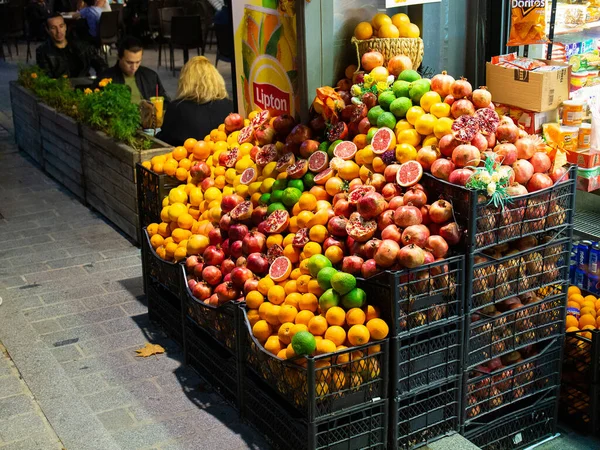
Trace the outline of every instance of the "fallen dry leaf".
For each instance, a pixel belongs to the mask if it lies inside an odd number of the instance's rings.
[[[155,344],[147,343],[145,346],[137,350],[136,351],[138,357],[148,357],[152,355],[165,353],[165,349],[161,346],[157,344]]]

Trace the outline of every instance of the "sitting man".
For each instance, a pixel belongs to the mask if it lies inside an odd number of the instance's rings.
[[[141,65],[143,54],[143,48],[140,40],[133,37],[125,37],[121,42],[118,49],[118,60],[116,64],[101,74],[97,79],[112,78],[112,83],[125,84],[130,87],[132,93],[131,100],[133,104],[138,104],[143,100],[148,100],[155,95],[158,89],[158,96],[164,97],[164,103],[169,102],[170,100],[165,90],[157,73],[151,69]]]
[[[37,48],[36,53],[36,64],[52,78],[57,78],[65,75],[72,78],[89,76],[90,66],[98,74],[106,69],[107,65],[96,49],[89,44],[85,42],[74,40],[67,41],[66,36],[67,27],[62,16],[57,14],[47,19],[46,24],[46,30],[49,36],[48,40]]]
[[[97,38],[100,19],[103,9],[95,5],[96,0],[83,0],[83,7],[77,12],[73,13],[73,18],[78,19],[85,19],[85,22],[89,35],[86,35],[83,31],[78,20],[77,25],[82,36],[94,43]]]

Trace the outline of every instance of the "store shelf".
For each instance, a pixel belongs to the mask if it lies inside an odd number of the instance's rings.
[[[583,210],[584,211],[578,210],[574,217],[574,230],[576,234],[586,239],[598,240],[600,237],[600,213],[596,212]]]

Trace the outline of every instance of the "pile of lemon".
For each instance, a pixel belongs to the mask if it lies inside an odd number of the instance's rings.
[[[419,38],[421,33],[419,27],[415,24],[410,22],[410,18],[406,14],[402,13],[396,14],[391,17],[383,13],[378,13],[372,18],[371,22],[361,22],[355,27],[354,36],[359,40],[365,40],[373,38]]]

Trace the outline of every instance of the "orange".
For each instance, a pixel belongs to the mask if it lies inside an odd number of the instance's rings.
[[[156,249],[157,256],[158,255],[161,259],[165,260],[167,259],[166,255],[166,251],[164,246],[161,246]]]
[[[328,236],[329,238],[329,233],[327,229],[324,225],[314,225],[309,231],[309,236],[310,240],[319,243],[323,243]]]
[[[152,170],[158,174],[160,174],[164,173],[164,164],[162,163],[157,163],[152,165]]]
[[[332,371],[331,376],[331,389],[334,391],[339,391],[346,388],[346,377],[343,371],[339,370],[340,369],[336,369]]]
[[[168,175],[171,176],[175,176],[176,172],[178,168],[178,163],[176,160],[172,159],[164,163],[163,168],[164,172]]]
[[[281,342],[287,345],[290,344],[291,340],[291,332],[294,326],[294,323],[287,322],[282,324],[278,331],[278,337]]]
[[[392,24],[392,19],[387,15],[383,13],[378,13],[374,15],[371,21],[373,28],[377,30],[386,24]]]
[[[368,321],[366,325],[372,339],[375,340],[381,340],[385,338],[389,333],[389,328],[386,322],[379,318],[375,318]]]
[[[272,304],[268,302],[265,302],[261,304],[258,309],[259,317],[264,320],[265,320],[267,315],[267,311],[271,309],[273,305]]]
[[[301,211],[304,210],[312,211],[315,210],[317,203],[317,198],[312,194],[308,192],[304,192],[300,197],[300,198],[297,203]]]
[[[320,186],[316,185],[311,188],[309,192],[314,195],[317,200],[328,200],[329,196],[324,188]]]
[[[292,271],[290,274],[290,279],[295,280],[297,280],[302,274],[302,270],[301,272],[300,268],[297,268],[293,270]]]
[[[365,344],[369,341],[370,335],[369,331],[367,327],[363,325],[353,325],[348,331],[348,341],[352,346],[356,346]]]
[[[574,294],[569,296],[568,300],[571,301],[578,302],[576,303],[582,304],[584,300],[584,297],[580,294]]]
[[[583,315],[588,315],[588,314],[594,317],[595,318],[597,314],[595,308],[594,308],[587,306],[581,308],[580,313],[583,317]]]
[[[348,326],[359,325],[364,325],[366,318],[366,314],[362,309],[358,308],[351,308],[346,314],[346,322]]]
[[[567,315],[566,318],[566,326],[567,328],[574,327],[578,327],[579,323],[579,321],[575,317],[571,315]],[[600,320],[600,318],[597,319]]]
[[[297,333],[301,331],[308,331],[308,329],[307,325],[303,324],[295,324],[292,328],[290,332],[291,338]]]
[[[579,325],[580,329],[582,329],[587,325],[591,325],[595,327],[596,325],[596,318],[590,314],[584,314],[580,317],[579,321]]]
[[[184,147],[188,152],[192,152],[194,147],[197,143],[198,141],[194,138],[187,138],[184,143]]]
[[[359,40],[365,40],[370,39],[373,35],[373,30],[372,25],[368,22],[361,22],[355,27],[354,32],[354,36]]]
[[[279,311],[278,318],[280,323],[293,322],[298,312],[297,308],[293,306],[289,305],[282,305]]]
[[[248,308],[254,309],[258,309],[260,306],[264,301],[264,296],[258,291],[250,291],[246,296],[246,304]]]
[[[152,223],[147,226],[147,231],[150,237],[151,237],[157,233],[158,231],[158,223]]]
[[[286,256],[292,263],[296,263],[299,262],[299,258],[301,251],[300,249],[293,246],[293,245],[289,244],[284,248],[283,252],[283,256]]]
[[[280,305],[284,301],[286,296],[284,287],[283,287],[279,285],[273,285],[268,291],[267,295],[269,302],[276,305]]]
[[[298,324],[302,324],[307,326],[311,319],[315,316],[313,312],[309,310],[302,310],[300,311],[299,311],[295,318],[295,323]]]
[[[569,286],[568,291],[568,296],[570,296],[573,294],[581,294],[581,290],[576,286]]]
[[[586,337],[586,338],[591,340],[593,336],[591,332],[585,332],[587,333],[582,333],[581,336]],[[587,325],[582,328],[584,330],[594,330],[596,329],[595,325]],[[583,342],[579,342],[578,345],[584,344],[583,343]]]
[[[338,346],[342,345],[345,341],[346,337],[346,333],[344,329],[340,326],[335,325],[328,328],[325,333],[324,338],[333,342]]]
[[[345,353],[343,354],[338,356],[334,358],[334,363],[337,364],[345,364],[349,362],[350,353]],[[341,345],[336,348],[336,352],[340,352],[348,349],[348,347],[343,345]]]
[[[189,174],[187,170],[181,167],[176,170],[175,177],[180,181],[186,181],[188,180],[188,176]]]
[[[151,170],[152,168],[152,163],[149,161],[144,161],[143,163],[142,161],[142,166],[147,169]]]
[[[261,294],[266,295],[267,295],[270,288],[275,285],[274,281],[267,275],[267,276],[258,281],[257,289]]]
[[[298,292],[303,293],[308,293],[308,284],[311,280],[312,278],[308,275],[302,275],[296,280],[296,284]]]
[[[600,310],[600,299],[596,301],[595,304],[595,308],[596,310]]]
[[[316,242],[308,242],[308,243],[304,245],[303,252],[304,253],[306,258],[310,258],[312,256],[316,254],[320,254],[322,253],[322,249],[320,244]]]
[[[308,284],[308,292],[315,295],[315,296],[320,297],[324,292],[324,290],[319,286],[318,282],[319,281],[315,279],[311,279]]]
[[[401,13],[400,13],[393,15],[391,18],[392,22],[396,27],[400,27],[402,23],[403,24],[408,24],[410,23],[410,19],[407,14]]]
[[[345,312],[342,307],[335,306],[327,309],[326,316],[327,322],[330,325],[345,326]]]
[[[580,309],[580,305],[576,302],[568,301],[567,303],[567,307],[570,308],[574,308],[578,310]],[[598,305],[596,305],[595,309],[597,310],[599,309]]]
[[[334,342],[328,339],[324,339],[317,343],[316,353],[318,354],[322,354],[333,353],[335,352],[337,348]]]
[[[210,144],[204,141],[200,141],[195,144],[195,145],[192,150],[195,160],[197,160],[202,161],[207,159],[210,155],[211,150],[210,148]]]
[[[173,149],[172,153],[175,160],[178,161],[183,160],[181,159],[186,158],[188,153],[185,147],[179,146]]]
[[[596,327],[600,329],[600,317],[597,317],[596,322]]]
[[[252,328],[253,334],[260,342],[265,342],[271,336],[272,332],[272,327],[267,321],[263,320],[259,320]]]
[[[278,336],[270,336],[264,345],[265,350],[275,355],[277,355],[281,350],[281,343]]]
[[[579,328],[577,327],[570,327],[566,329],[566,333],[567,332],[579,331]]]
[[[191,162],[188,158],[184,158],[180,161],[179,162],[179,167],[188,170],[190,169],[192,163]]]
[[[597,300],[597,298],[593,295],[588,295],[584,297],[584,301],[587,302],[591,302],[595,304],[595,303]]]
[[[368,321],[374,318],[376,318],[380,317],[380,312],[378,307],[371,305],[366,305],[368,306],[364,307],[366,316],[366,321]]]
[[[247,313],[248,320],[252,328],[260,319],[260,317],[257,309],[250,309]]]
[[[187,247],[188,255],[198,255],[204,252],[204,250],[208,247],[209,243],[208,237],[201,235],[193,235],[188,238],[188,242]]]
[[[384,24],[379,28],[378,33],[377,32],[379,38],[398,38],[400,35],[399,29],[393,24]]]
[[[322,316],[318,315],[313,317],[308,324],[308,331],[315,336],[323,336],[326,331],[328,327],[326,318]]]
[[[164,241],[164,238],[160,234],[156,234],[151,237],[150,241],[153,248],[156,249],[162,245],[163,245]]]
[[[271,305],[271,307],[266,309],[265,314],[265,320],[270,324],[275,327],[281,324],[278,318],[279,312],[282,306],[278,305]]]
[[[276,356],[280,359],[284,360],[287,359],[287,349],[285,348],[281,350],[280,351]]]
[[[290,279],[281,283],[284,283],[284,288],[286,295],[286,299],[289,294],[297,292],[296,281]]]
[[[289,294],[288,294],[285,299],[284,301],[284,305],[289,305],[295,307],[298,311],[299,307],[299,303],[301,298],[302,298],[302,294],[301,294],[297,292],[293,292]],[[286,286],[287,288],[287,283]]]
[[[318,300],[316,295],[307,292],[303,294],[301,299],[299,302],[299,306],[300,310],[306,310],[316,312],[318,308]]]
[[[324,254],[334,265],[339,263],[343,260],[344,256],[344,254],[343,250],[339,247],[334,245],[329,247],[325,250]]]
[[[296,355],[293,349],[291,344],[290,343],[286,349],[286,359],[290,359],[295,357]]]
[[[184,240],[188,239],[191,235],[191,231],[179,228],[177,228],[173,231],[172,236],[174,241],[179,244],[180,243]]]
[[[178,227],[186,230],[190,230],[192,227],[194,223],[194,218],[188,212],[187,214],[183,214],[178,217],[177,221]]]
[[[267,248],[269,248],[275,245],[277,245],[281,246],[283,242],[283,236],[280,234],[275,234],[267,237],[266,244]]]
[[[165,222],[160,223],[158,229],[158,234],[159,234],[164,238],[165,238],[169,237],[171,233],[169,228],[169,224]]]

